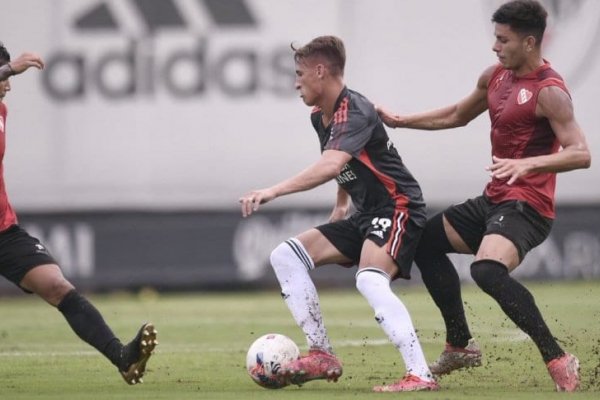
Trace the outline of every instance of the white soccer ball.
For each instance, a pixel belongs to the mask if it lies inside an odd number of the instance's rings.
[[[295,342],[285,335],[275,333],[271,333],[260,337],[252,343],[247,353],[246,364],[247,370],[254,382],[263,387],[271,389],[277,389],[288,385],[281,377],[277,375],[282,365],[293,361],[299,358],[299,349]]]

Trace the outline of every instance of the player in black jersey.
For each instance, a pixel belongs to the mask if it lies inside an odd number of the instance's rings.
[[[342,373],[342,365],[334,354],[322,319],[317,291],[309,275],[310,270],[326,264],[357,265],[356,286],[374,310],[376,320],[402,355],[408,373],[394,384],[374,387],[375,391],[437,390],[438,386],[428,367],[407,309],[390,288],[390,281],[399,277],[408,279],[415,250],[426,220],[425,206],[419,185],[405,166],[388,136],[373,104],[360,94],[347,88],[344,82],[345,50],[342,40],[332,36],[322,36],[299,48],[293,48],[296,65],[296,88],[306,105],[315,106],[310,118],[321,143],[322,158],[298,174],[268,188],[251,191],[240,198],[243,217],[250,216],[262,204],[284,195],[311,189],[333,179],[338,183],[337,201],[328,223],[309,230],[280,244],[271,254],[271,262],[282,290],[282,295],[295,320],[305,334],[310,350],[308,355],[281,368],[281,379],[289,383],[301,384],[314,379],[337,380]],[[356,210],[348,217],[351,201]]]

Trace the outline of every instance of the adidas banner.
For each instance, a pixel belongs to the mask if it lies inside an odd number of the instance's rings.
[[[296,173],[318,157],[318,141],[309,120],[310,108],[305,106],[295,89],[295,69],[291,44],[302,45],[318,35],[336,34],[345,41],[347,53],[345,80],[349,87],[363,93],[373,102],[401,112],[413,113],[452,104],[472,91],[482,70],[498,61],[492,49],[494,39],[491,15],[501,0],[377,0],[305,0],[299,1],[245,0],[1,0],[0,39],[15,57],[26,50],[39,53],[46,62],[46,68],[11,78],[12,89],[4,100],[9,110],[5,170],[10,199],[17,210],[23,211],[236,209],[239,195],[253,188],[262,187]],[[412,173],[420,180],[428,203],[439,207],[479,194],[488,178],[485,167],[489,165],[489,118],[484,114],[469,125],[443,134],[418,134],[396,129],[388,132]],[[600,54],[597,50],[600,33],[600,0],[564,1],[544,1],[551,15],[544,43],[545,56],[565,79],[574,100],[576,114],[592,149],[600,149],[600,114],[595,110],[600,91]],[[558,200],[562,203],[600,203],[600,170],[597,162],[590,169],[561,175],[558,181]],[[280,200],[281,207],[329,207],[335,196],[335,187],[328,186]]]

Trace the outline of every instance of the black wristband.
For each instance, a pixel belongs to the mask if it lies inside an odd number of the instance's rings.
[[[13,75],[15,75],[15,73],[11,65],[10,66],[10,62],[9,61],[6,65],[8,68],[10,72],[11,77]]]

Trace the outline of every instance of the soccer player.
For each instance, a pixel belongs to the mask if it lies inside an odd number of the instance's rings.
[[[142,382],[146,364],[157,342],[156,338],[157,332],[152,323],[144,323],[131,343],[123,345],[110,329],[97,309],[83,296],[75,288],[63,275],[61,269],[45,247],[39,240],[31,236],[18,225],[16,216],[8,200],[4,182],[2,161],[5,151],[5,140],[7,109],[2,100],[10,89],[9,77],[23,72],[32,67],[41,69],[45,66],[40,56],[27,52],[11,63],[10,53],[0,42],[0,267],[0,274],[28,293],[35,293],[62,313],[73,330],[80,338],[98,350],[115,365],[126,382],[131,385]]]
[[[462,127],[488,109],[491,122],[492,163],[488,168],[491,178],[482,195],[450,207],[428,221],[415,257],[426,285],[444,319],[447,332],[445,349],[438,360],[429,366],[434,374],[443,375],[460,368],[480,366],[481,352],[469,331],[462,303],[458,276],[446,253],[467,253],[475,255],[470,274],[479,287],[497,301],[504,313],[533,340],[539,350],[558,391],[574,391],[579,387],[578,359],[561,348],[547,326],[530,292],[509,275],[523,260],[528,251],[541,243],[549,234],[555,214],[555,191],[556,173],[590,167],[591,158],[584,134],[575,119],[570,95],[562,78],[541,55],[541,44],[546,24],[547,12],[537,1],[517,0],[502,4],[493,15],[496,39],[492,49],[497,55],[499,63],[486,69],[479,78],[474,91],[454,105],[427,112],[404,116],[396,115],[382,109],[377,110],[387,126],[431,130]]]
[[[374,387],[374,391],[393,391],[437,390],[438,386],[428,367],[408,311],[390,287],[390,281],[396,278],[409,278],[412,261],[426,219],[425,206],[419,185],[408,170],[388,136],[373,104],[360,94],[346,87],[344,82],[345,48],[342,40],[333,36],[320,36],[300,48],[293,48],[296,65],[296,88],[305,104],[312,107],[311,120],[319,138],[322,154],[319,160],[296,175],[265,189],[251,191],[240,198],[242,213],[245,218],[258,210],[260,205],[281,196],[311,189],[333,179],[338,183],[336,203],[328,223],[309,230],[283,242],[273,250],[270,260],[281,287],[282,296],[296,322],[303,331],[310,349],[308,355],[282,367],[280,373],[287,382],[299,385],[314,379],[337,380],[342,373],[342,365],[333,352],[322,317],[318,295],[309,273],[312,269],[326,264],[357,265],[356,286],[374,310],[376,320],[403,357],[407,372],[403,378],[392,384]],[[357,210],[348,219],[350,199]]]

